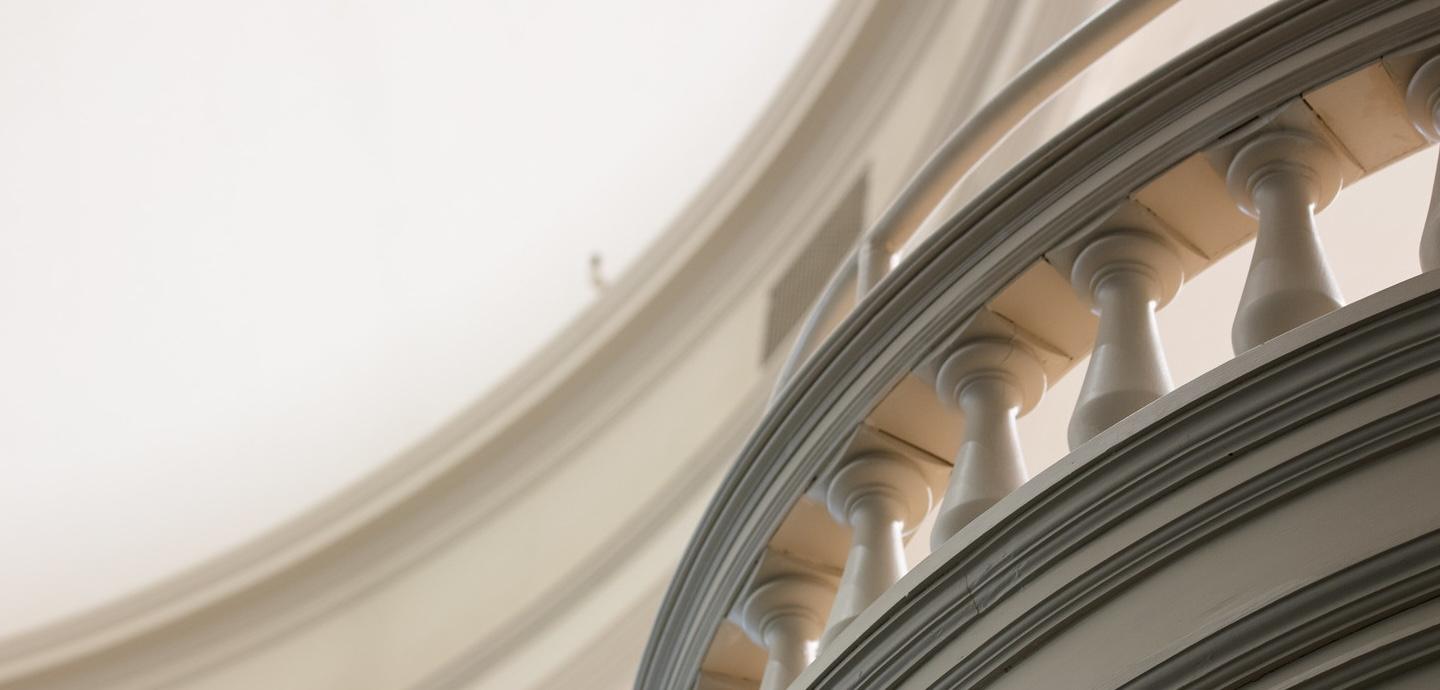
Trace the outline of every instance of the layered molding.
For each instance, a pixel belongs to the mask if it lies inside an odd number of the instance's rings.
[[[1385,55],[1401,51],[1440,32],[1440,3],[1397,0],[1358,3],[1341,0],[1300,0],[1270,8],[1181,56],[1082,119],[1006,174],[985,193],[952,216],[850,314],[779,395],[722,486],[669,590],[641,669],[639,687],[690,687],[711,635],[734,602],[770,537],[813,476],[821,476],[877,401],[979,309],[1048,250],[1073,237],[1122,203],[1128,193],[1265,112]],[[968,605],[957,604],[949,617],[963,619]],[[843,670],[816,662],[815,673]],[[861,634],[863,617],[846,633]]]
[[[1240,478],[1197,505],[1171,506],[1177,517],[1153,528],[1032,605],[938,677],[926,680],[947,687],[973,687],[992,682],[1065,628],[1144,577],[1227,530],[1254,520],[1261,512],[1408,445],[1440,435],[1440,329],[1440,275],[1430,274],[1403,283],[1293,331],[1200,377],[1108,431],[1017,491],[929,558],[854,624],[861,633],[836,641],[843,651],[817,660],[804,678],[810,687],[895,687],[937,656],[950,641],[1080,549],[1147,509],[1212,476],[1261,448],[1284,439],[1286,458],[1251,474],[1232,469],[1225,477]],[[1126,688],[1231,687],[1353,630],[1440,594],[1440,533],[1433,532],[1317,581],[1302,584],[1269,604],[1215,630],[1128,682]],[[1297,430],[1327,425],[1329,438],[1299,437]],[[1336,425],[1340,412],[1352,419]]]
[[[1389,550],[1289,594],[1176,654],[1123,686],[1127,688],[1233,687],[1251,683],[1289,659],[1295,659],[1344,637],[1440,596],[1440,531],[1433,532]],[[1383,668],[1387,674],[1399,670],[1393,660],[1377,664],[1352,659],[1344,665],[1353,678],[1358,667]],[[1404,655],[1406,666],[1440,656],[1440,648],[1431,648],[1419,656]],[[1440,633],[1440,621],[1416,634],[1423,640]],[[1367,670],[1363,679],[1372,683],[1376,678]]]
[[[1259,690],[1286,688],[1297,690],[1314,690],[1338,688],[1371,688],[1382,682],[1415,673],[1429,673],[1432,687],[1435,679],[1440,674],[1440,625],[1440,605],[1433,601],[1356,632],[1339,650],[1325,649],[1299,660],[1296,665],[1308,662],[1303,670],[1273,673],[1254,682],[1249,687]],[[1326,652],[1332,652],[1319,659],[1310,659]],[[1409,687],[1425,687],[1418,684]]]
[[[568,578],[538,597],[542,604],[532,609],[523,624],[504,636],[493,636],[478,640],[444,666],[436,669],[415,685],[413,690],[447,690],[463,687],[503,661],[552,626],[560,624],[564,616],[584,598],[592,595],[597,582],[616,575],[652,537],[656,527],[680,514],[685,504],[697,501],[714,485],[728,455],[758,419],[770,388],[762,380],[751,392],[719,430],[680,472],[659,491],[651,502],[641,506],[607,542],[598,545],[583,577]],[[599,654],[592,653],[588,658],[604,660]],[[567,687],[551,684],[543,687]]]

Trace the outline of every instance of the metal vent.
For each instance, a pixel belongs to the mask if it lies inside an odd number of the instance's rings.
[[[769,360],[778,348],[803,319],[836,269],[858,239],[862,229],[866,184],[863,176],[841,200],[824,223],[770,291],[769,307],[762,351],[762,362]]]

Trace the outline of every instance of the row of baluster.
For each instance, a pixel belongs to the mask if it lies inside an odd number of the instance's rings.
[[[914,461],[896,454],[873,452],[845,459],[826,487],[827,507],[835,519],[852,530],[852,544],[838,588],[821,578],[791,573],[766,581],[748,592],[739,609],[746,633],[769,653],[761,690],[787,688],[817,654],[908,570],[902,541],[932,510],[932,489]],[[1238,354],[1345,304],[1324,256],[1313,216],[1333,200],[1343,184],[1340,157],[1323,139],[1299,130],[1275,129],[1254,135],[1239,148],[1226,173],[1227,189],[1239,208],[1259,221],[1254,251],[1232,330],[1232,348]],[[1173,388],[1154,316],[1176,293],[1185,277],[1178,251],[1166,237],[1144,228],[1119,226],[1101,229],[1089,238],[1070,267],[1071,286],[1099,317],[1098,331],[1067,436],[1072,450]],[[979,338],[955,346],[935,376],[937,395],[964,414],[965,433],[930,536],[932,549],[946,542],[976,517],[1028,480],[1015,422],[1039,402],[1048,382],[1037,356],[1020,341]],[[1440,141],[1440,57],[1425,63],[1410,82],[1406,101],[1414,126],[1432,141]],[[1420,264],[1424,272],[1440,268],[1440,175],[1420,243]],[[832,601],[828,617],[821,617],[825,601]]]

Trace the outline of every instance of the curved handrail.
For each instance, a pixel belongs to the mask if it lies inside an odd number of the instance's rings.
[[[846,293],[848,288],[857,283],[859,277],[857,273],[857,255],[859,245],[855,245],[830,280],[814,306],[808,312],[795,343],[790,349],[777,376],[777,383],[771,395],[772,402],[778,395],[783,386],[794,374],[809,348],[805,346],[805,340],[817,332],[821,324],[828,320],[840,297]]]
[[[830,319],[845,283],[855,279],[858,296],[863,296],[890,271],[890,254],[916,231],[944,197],[973,167],[1013,130],[1097,60],[1179,0],[1116,0],[1073,30],[1027,66],[1015,78],[952,133],[928,159],[859,241],[811,310],[786,359],[776,383],[777,393],[789,380],[800,361],[807,356],[817,338],[819,326]]]
[[[790,508],[840,454],[881,397],[941,346],[955,329],[1048,252],[1079,236],[1142,186],[1282,104],[1379,59],[1440,37],[1440,1],[1392,0],[1357,4],[1342,0],[1297,0],[1274,6],[1191,49],[1106,102],[1019,163],[950,217],[898,267],[896,279],[884,281],[843,320],[813,358],[795,371],[795,385],[785,387],[737,459],[700,524],[663,603],[638,678],[637,687],[678,687],[699,667],[715,627],[725,618]]]

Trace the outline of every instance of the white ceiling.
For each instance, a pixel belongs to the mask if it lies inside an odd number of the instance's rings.
[[[587,263],[595,251],[612,277],[644,248],[737,142],[818,27],[831,0],[732,0],[722,3],[537,1],[257,0],[242,2],[32,0],[0,3],[0,387],[1,524],[0,636],[78,611],[228,548],[303,509],[399,452],[480,394],[593,298]]]

